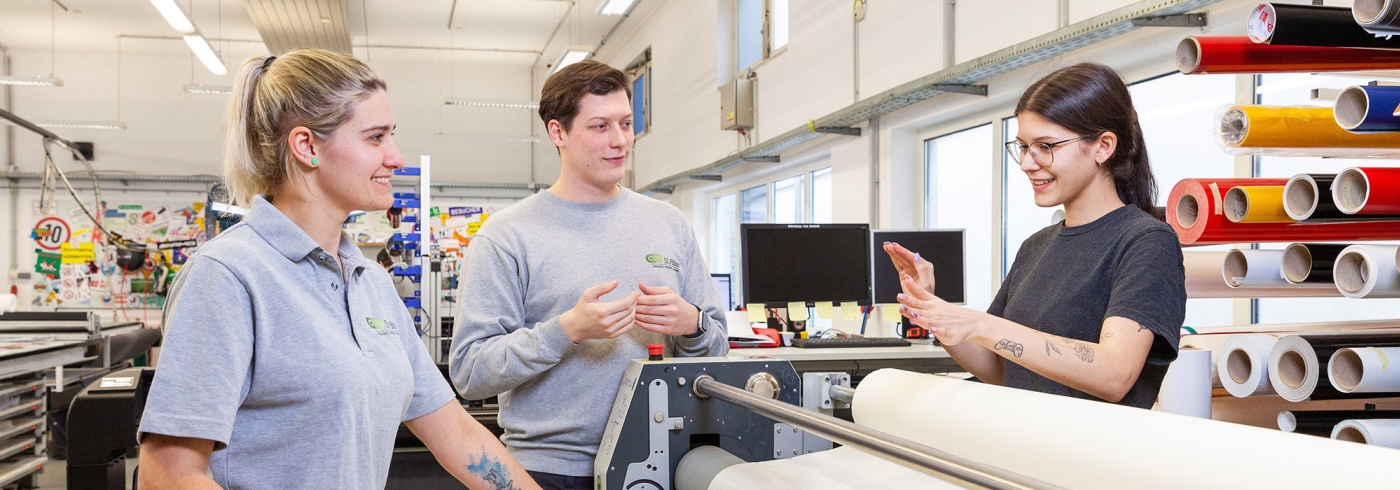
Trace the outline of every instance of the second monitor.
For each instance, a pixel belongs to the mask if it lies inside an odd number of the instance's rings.
[[[957,304],[966,304],[964,260],[964,230],[874,230],[872,234],[872,248],[874,252],[874,303],[885,304],[897,303],[897,296],[901,291],[899,276],[890,258],[883,250],[883,242],[894,242],[919,255],[934,265],[935,295],[947,302]]]

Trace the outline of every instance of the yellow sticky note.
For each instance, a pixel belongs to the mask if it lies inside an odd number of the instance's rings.
[[[815,305],[817,317],[824,319],[829,319],[833,318],[833,302],[816,302]]]
[[[857,302],[843,302],[840,307],[842,311],[842,319],[847,320],[854,320],[858,319],[861,312]]]
[[[763,304],[747,304],[746,307],[748,319],[749,323],[759,323],[767,321],[765,313],[765,309]]]
[[[900,305],[896,304],[885,304],[880,306],[882,313],[882,318],[884,322],[901,322]]]
[[[809,314],[805,302],[792,302],[788,304],[788,318],[792,321],[805,321],[809,319]]]

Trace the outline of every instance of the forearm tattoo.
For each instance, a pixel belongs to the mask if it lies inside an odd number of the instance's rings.
[[[1073,349],[1077,357],[1082,361],[1088,363],[1093,363],[1095,355],[1093,347],[1087,343],[1075,340],[1065,339],[1061,339],[1045,335],[1043,337],[1045,341],[1047,357],[1051,354],[1062,355],[1059,346],[1069,347]]]
[[[1080,360],[1089,363],[1094,362],[1094,351],[1092,347],[1085,343],[1079,342],[1074,343],[1074,347],[1076,354]]]
[[[1024,352],[1024,348],[1022,344],[1006,339],[1002,339],[994,346],[994,350],[1005,350],[1012,354],[1015,358],[1020,358]]]
[[[481,478],[489,485],[492,490],[517,490],[518,488],[514,484],[507,472],[500,462],[483,453],[479,461],[466,466],[467,471],[471,472]]]
[[[1055,354],[1061,354],[1059,347],[1054,344],[1048,337],[1045,340],[1046,351],[1046,355],[1049,356],[1052,352]]]

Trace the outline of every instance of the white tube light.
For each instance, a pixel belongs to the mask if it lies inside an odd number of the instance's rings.
[[[108,130],[124,130],[128,127],[124,122],[110,121],[36,121],[35,124],[42,127],[58,129],[85,129]]]
[[[449,105],[475,107],[525,109],[535,110],[539,108],[539,104],[535,101],[513,100],[473,99],[457,98],[447,98],[444,104]]]
[[[150,0],[153,5],[173,29],[182,34],[194,33],[195,29],[193,23],[180,5],[174,0]]]
[[[183,87],[185,92],[193,94],[222,95],[230,95],[232,91],[232,86],[209,85],[194,83],[183,85]]]
[[[216,75],[227,75],[227,70],[224,64],[202,35],[196,34],[184,35],[185,42],[205,67],[212,73]]]
[[[63,86],[63,80],[50,76],[0,76],[0,85],[31,86],[36,86],[59,87]]]
[[[591,54],[593,46],[586,46],[570,45],[563,53],[550,71],[551,75],[556,73],[564,67],[587,59]]]
[[[617,16],[626,15],[636,3],[636,0],[605,0],[599,4],[597,11],[597,15],[604,15]]]

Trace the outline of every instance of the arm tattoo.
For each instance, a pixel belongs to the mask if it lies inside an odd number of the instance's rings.
[[[466,466],[467,471],[471,472],[481,478],[489,485],[492,490],[514,490],[518,489],[513,482],[500,462],[490,458],[487,454],[483,453],[480,460],[475,463],[471,463]]]
[[[1046,355],[1049,356],[1052,352],[1055,354],[1061,354],[1059,347],[1054,344],[1048,337],[1045,340],[1046,351]]]
[[[1139,323],[1138,332],[1141,332],[1148,329],[1149,328],[1140,324]]]
[[[1024,348],[1022,344],[1006,339],[1002,339],[994,346],[994,350],[1006,350],[1017,358],[1021,357],[1024,351]]]
[[[1086,344],[1081,342],[1075,342],[1074,347],[1075,351],[1080,360],[1091,364],[1094,360],[1094,352],[1093,348]]]

